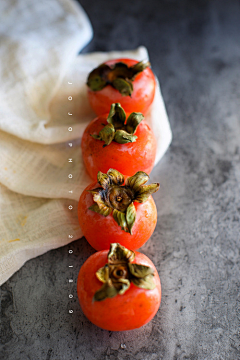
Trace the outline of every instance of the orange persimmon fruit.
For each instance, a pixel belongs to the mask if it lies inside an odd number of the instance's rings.
[[[155,76],[150,68],[150,63],[147,61],[143,61],[139,62],[133,59],[121,58],[119,59],[109,60],[93,70],[89,75],[87,80],[88,90],[88,96],[90,104],[95,113],[99,115],[109,112],[111,104],[120,102],[127,113],[128,112],[136,111],[142,113],[145,115],[154,99],[156,84]]]
[[[86,317],[94,324],[103,329],[114,331],[119,331],[130,330],[141,327],[150,321],[155,315],[159,308],[161,300],[161,289],[160,278],[154,265],[148,257],[141,253],[131,251],[117,244],[111,244],[110,250],[105,250],[97,252],[89,257],[80,269],[77,282],[77,292],[81,308]]]

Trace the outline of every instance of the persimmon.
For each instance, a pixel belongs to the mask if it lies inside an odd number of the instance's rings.
[[[109,249],[110,243],[116,242],[126,247],[134,250],[140,248],[151,236],[156,226],[157,220],[157,212],[155,203],[151,195],[159,189],[159,183],[154,183],[149,185],[145,185],[149,178],[147,174],[140,171],[125,180],[123,175],[115,169],[109,169],[106,174],[99,172],[97,177],[98,183],[92,183],[84,190],[80,198],[78,208],[78,217],[80,226],[85,237],[92,247],[97,250]]]
[[[156,82],[155,77],[150,67],[150,63],[146,61],[137,62],[136,60],[123,58],[121,59],[109,60],[93,70],[89,75],[87,80],[88,92],[88,96],[90,104],[95,113],[99,115],[109,112],[112,103],[120,102],[126,112],[130,112],[135,111],[143,113],[145,115],[153,100],[155,93]]]
[[[114,331],[119,331],[130,330],[141,327],[150,321],[155,315],[159,308],[161,300],[161,286],[159,276],[155,267],[149,258],[143,254],[129,250],[118,244],[112,243],[110,250],[105,250],[97,252],[88,258],[81,268],[79,272],[77,283],[77,292],[81,308],[86,317],[94,324],[103,329]]]
[[[85,130],[83,135],[81,144],[83,161],[91,178],[95,180],[97,175],[98,171],[106,172],[110,167],[115,168],[125,175],[129,176],[137,171],[143,171],[149,174],[154,166],[157,145],[155,137],[151,129],[144,119],[141,113],[134,112],[127,115],[119,103],[113,103],[109,114],[102,115],[91,121]]]

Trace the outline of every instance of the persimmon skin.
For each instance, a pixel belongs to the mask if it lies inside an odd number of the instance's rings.
[[[140,112],[145,115],[153,101],[155,93],[156,83],[155,77],[151,69],[148,67],[136,76],[133,82],[133,91],[131,96],[123,96],[118,90],[114,89],[111,85],[107,85],[106,87],[99,91],[93,91],[88,88],[88,98],[91,106],[94,111],[97,115],[101,115],[109,112],[112,103],[120,103],[126,112]],[[109,66],[113,65],[118,62],[122,62],[130,66],[131,66],[139,62],[132,59],[121,58],[123,59],[116,59],[105,62]]]
[[[97,177],[98,170],[105,173],[111,168],[118,169],[123,175],[131,176],[138,171],[143,171],[149,174],[153,170],[156,154],[157,144],[153,132],[144,119],[138,126],[135,135],[138,137],[134,143],[120,144],[114,141],[113,141],[107,146],[103,147],[105,141],[94,139],[91,135],[95,134],[98,135],[99,133],[107,123],[107,113],[105,115],[98,117],[91,121],[85,130],[83,135],[81,144],[83,161],[89,174],[94,181]],[[127,117],[130,115],[126,113]]]
[[[78,206],[78,217],[80,226],[86,239],[93,248],[99,251],[100,250],[109,249],[111,243],[119,243],[125,247],[133,250],[138,249],[150,238],[156,226],[157,220],[157,211],[155,203],[151,195],[145,203],[134,202],[137,214],[135,222],[132,231],[132,235],[121,229],[111,214],[106,217],[88,209],[94,203],[92,194],[87,191],[99,187],[99,183],[93,183],[84,190],[80,198]]]
[[[155,270],[154,279],[156,286],[153,290],[140,289],[131,283],[130,288],[122,295],[117,295],[112,298],[93,302],[93,297],[96,291],[99,290],[102,284],[97,278],[95,274],[98,269],[104,266],[107,262],[107,258],[108,250],[103,250],[96,253],[89,257],[83,265],[80,270],[77,282],[77,292],[81,308],[86,317],[94,324],[103,329],[113,331],[122,331],[136,329],[148,323],[155,315],[159,308],[161,300],[161,286],[159,276],[155,267],[149,258],[143,254],[135,251],[136,256],[133,262],[134,263],[150,266]]]

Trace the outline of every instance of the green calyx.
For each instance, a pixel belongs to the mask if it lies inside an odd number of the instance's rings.
[[[143,71],[148,67],[150,67],[150,61],[142,61],[132,66],[129,66],[123,62],[119,62],[111,66],[106,64],[102,64],[98,67],[93,70],[89,75],[87,81],[87,86],[93,91],[99,91],[108,85],[112,86],[114,88],[120,92],[122,96],[131,96],[133,89],[133,82],[136,76]]]
[[[94,204],[89,209],[106,217],[112,213],[114,219],[123,231],[130,233],[132,235],[133,228],[136,218],[136,209],[134,205],[134,201],[141,203],[146,202],[149,196],[158,190],[160,186],[157,182],[149,185],[145,185],[149,178],[149,176],[144,172],[140,171],[131,177],[127,178],[125,185],[123,185],[124,181],[124,176],[118,171],[110,168],[106,174],[99,171],[97,178],[101,187],[88,191],[93,195]]]
[[[143,265],[132,263],[135,257],[135,253],[131,251],[117,243],[112,243],[110,246],[110,250],[108,254],[108,262],[105,266],[101,268],[96,272],[96,276],[103,284],[101,288],[96,292],[93,298],[93,301],[101,301],[107,298],[111,298],[117,295],[117,294],[122,295],[129,289],[131,282],[136,286],[147,290],[154,289],[156,286],[153,279],[154,275],[154,270],[150,267]]]
[[[126,115],[124,110],[119,103],[112,103],[110,111],[107,120],[108,124],[100,131],[98,135],[92,134],[94,135],[90,135],[95,139],[99,140],[104,141],[103,147],[107,146],[113,141],[118,143],[123,144],[131,142],[135,142],[138,137],[134,135],[136,131],[138,126],[144,117],[141,113],[135,112],[131,113],[126,120]]]

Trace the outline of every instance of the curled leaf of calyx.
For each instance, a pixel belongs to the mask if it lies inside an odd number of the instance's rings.
[[[120,103],[113,103],[111,106],[110,111],[108,115],[107,121],[108,123],[113,125],[115,129],[121,128],[123,127],[126,120],[126,114]]]
[[[134,260],[135,256],[135,255],[134,251],[128,249],[118,243],[111,243],[110,248],[108,255],[108,264],[112,264],[114,265],[125,262],[131,262]]]
[[[146,276],[146,277],[141,279],[137,278],[132,278],[132,283],[133,281],[134,285],[141,288],[150,290],[155,288],[155,283],[153,281],[152,276]]]
[[[96,188],[98,189],[90,190],[88,191],[93,195],[93,199],[95,203],[90,207],[89,208],[89,209],[102,215],[106,217],[107,216],[112,212],[112,209],[108,206],[106,206],[102,198],[101,191],[102,193],[102,188]]]
[[[93,91],[98,91],[102,90],[106,85],[107,87],[107,82],[105,78],[104,74],[107,74],[109,70],[109,68],[107,65],[103,64],[102,63],[99,67],[94,69],[89,75],[87,81],[87,86]]]
[[[146,185],[141,186],[139,190],[138,189],[135,195],[135,201],[142,203],[146,202],[146,201],[150,195],[154,193],[159,190],[160,185],[157,183],[152,183],[154,184]]]
[[[93,91],[99,91],[108,85],[112,86],[114,88],[120,92],[122,96],[131,96],[133,89],[133,82],[137,75],[143,71],[148,67],[150,67],[150,61],[141,61],[132,66],[128,66],[128,65],[122,62],[115,63],[114,65],[110,66],[106,64],[102,64],[98,67],[93,70],[89,75],[87,81],[87,86]]]
[[[114,139],[115,141],[120,144],[125,144],[131,142],[131,143],[136,141],[137,138],[138,137],[127,133],[126,131],[122,130],[118,130],[115,132]]]
[[[104,147],[110,144],[113,140],[118,143],[123,144],[131,142],[135,142],[138,137],[134,135],[140,122],[143,120],[144,116],[140,113],[135,112],[131,113],[126,122],[126,115],[124,110],[119,103],[113,103],[109,112],[107,120],[108,124],[100,131],[98,135],[94,134],[91,135],[94,139],[104,141]]]
[[[96,272],[96,276],[103,284],[101,288],[94,294],[93,301],[101,301],[107,298],[111,298],[118,294],[122,295],[129,289],[131,282],[136,286],[147,290],[154,289],[156,285],[153,280],[154,276],[154,270],[150,267],[144,265],[136,264],[131,264],[135,257],[135,253],[128,249],[117,243],[113,243],[110,247],[110,250],[108,254],[108,262],[105,266],[101,268]]]
[[[127,178],[126,183],[126,185],[130,187],[135,191],[137,191],[141,185],[144,185],[149,179],[149,175],[142,171],[139,171],[132,176]]]
[[[96,275],[99,281],[103,282],[104,283],[108,280],[109,276],[109,269],[108,265],[105,265],[105,266],[97,270]]]
[[[111,298],[117,295],[118,293],[117,289],[114,287],[110,279],[109,278],[95,294],[94,293],[93,301],[101,301],[106,299],[107,298]]]
[[[131,235],[132,235],[132,229],[136,219],[136,209],[133,203],[131,203],[128,207],[126,213],[126,220],[128,227],[128,229]]]
[[[131,96],[131,95],[133,91],[133,86],[132,81],[131,81],[127,79],[119,78],[115,78],[117,79],[114,79],[111,85],[117,90],[121,93],[122,96]]]
[[[124,182],[124,176],[118,171],[114,169],[110,168],[107,173],[108,177],[110,178],[110,182],[113,184],[118,185],[122,185]]]
[[[125,232],[129,232],[129,230],[127,224],[125,213],[122,212],[117,210],[118,209],[114,209],[112,214],[114,219],[121,228],[121,230],[124,230]]]
[[[108,187],[111,183],[111,178],[107,175],[109,174],[105,174],[100,171],[99,171],[97,175],[97,180],[99,184],[104,188],[102,189],[107,189]]]
[[[112,211],[112,209],[106,206],[99,206],[99,204],[94,204],[88,208],[90,209],[88,210],[91,210],[102,215],[106,217],[106,216],[110,215],[110,214]]]
[[[127,120],[126,127],[126,131],[130,134],[135,134],[137,127],[143,119],[144,117],[142,113],[136,112],[134,112],[130,114]]]
[[[103,141],[106,143],[102,146],[104,147],[110,144],[113,140],[115,136],[115,130],[113,125],[111,124],[107,124],[99,133],[99,135],[93,134],[90,135],[94,138],[94,139]]]
[[[145,172],[140,171],[131,177],[127,178],[125,185],[121,185],[124,183],[124,177],[121,173],[114,169],[109,169],[106,175],[99,170],[97,178],[99,183],[102,187],[88,191],[93,195],[94,204],[89,209],[102,215],[107,216],[112,213],[114,219],[124,232],[129,232],[132,236],[133,228],[137,216],[136,209],[134,205],[134,201],[141,203],[145,203],[150,195],[158,190],[160,186],[157,182],[149,185],[143,185],[148,181],[149,177]]]
[[[145,70],[146,68],[151,66],[150,62],[146,60],[142,60],[144,61],[139,62],[132,67],[133,75],[132,74],[132,79],[134,79],[138,73],[139,73]]]

